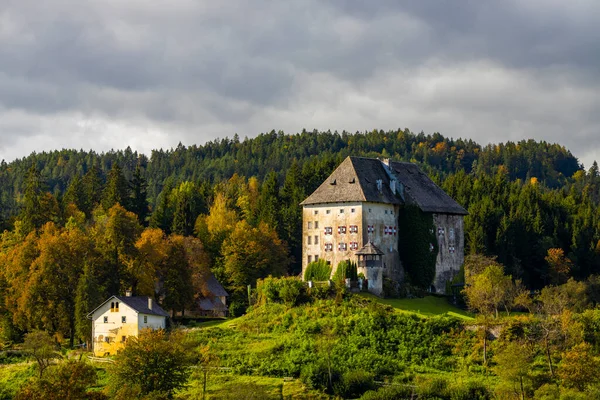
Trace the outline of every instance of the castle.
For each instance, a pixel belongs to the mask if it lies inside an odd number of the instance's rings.
[[[447,282],[458,272],[464,260],[464,237],[463,218],[468,212],[450,197],[413,163],[358,157],[347,157],[327,179],[307,198],[301,203],[303,207],[303,253],[302,267],[303,275],[309,263],[323,259],[330,263],[334,273],[339,261],[350,260],[358,263],[359,273],[363,272],[369,283],[369,291],[381,296],[384,276],[401,283],[404,278],[404,271],[399,254],[398,237],[400,230],[410,230],[411,226],[398,226],[398,212],[406,205],[415,205],[423,212],[432,215],[435,227],[438,247],[435,278],[430,290],[443,293]]]

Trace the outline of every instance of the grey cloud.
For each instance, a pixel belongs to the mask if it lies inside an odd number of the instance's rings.
[[[69,119],[106,122],[95,124],[93,131],[81,129],[76,147],[109,146],[100,134],[105,128],[107,141],[125,126],[138,133],[154,125],[156,145],[199,142],[238,132],[242,137],[277,128],[293,131],[309,128],[350,130],[405,127],[441,132],[449,136],[470,136],[482,142],[529,136],[568,144],[575,153],[584,153],[600,124],[597,118],[600,54],[595,48],[600,29],[592,18],[600,13],[600,4],[591,1],[574,4],[555,1],[392,1],[304,1],[290,2],[252,1],[210,2],[190,0],[166,1],[86,1],[54,0],[51,5],[31,0],[12,1],[0,7],[0,120],[0,158],[10,159],[15,151],[23,154],[40,147],[23,138],[43,134],[63,144],[74,124]],[[130,141],[151,147],[141,136]]]

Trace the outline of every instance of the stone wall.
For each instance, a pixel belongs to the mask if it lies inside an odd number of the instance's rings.
[[[446,282],[452,279],[459,271],[461,266],[464,262],[464,232],[463,215],[433,214],[433,218],[439,249],[436,261],[436,274],[433,285],[437,293],[445,293]]]

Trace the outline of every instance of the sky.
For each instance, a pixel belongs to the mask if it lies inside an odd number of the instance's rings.
[[[0,159],[8,162],[35,152],[66,148],[102,151],[130,148],[148,154],[153,149],[198,144],[227,136],[253,137],[273,129],[293,134],[305,129],[357,131],[408,128],[413,132],[440,133],[447,137],[472,139],[483,144],[532,138],[565,145],[587,167],[600,156],[600,28],[600,2],[596,0],[435,0],[419,1],[379,0],[218,1],[186,0],[0,0]]]

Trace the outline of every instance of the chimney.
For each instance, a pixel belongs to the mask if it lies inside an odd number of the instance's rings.
[[[148,297],[148,309],[152,310],[153,302],[152,298],[150,297]]]
[[[126,290],[125,292],[125,296],[127,297],[131,297],[132,295],[132,291],[130,290]]]

